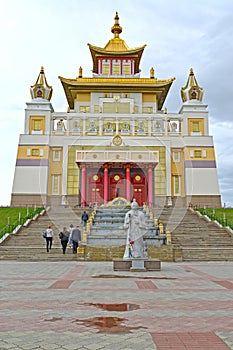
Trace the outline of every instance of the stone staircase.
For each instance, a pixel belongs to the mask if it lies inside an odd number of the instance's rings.
[[[34,261],[62,261],[83,259],[83,256],[79,256],[72,253],[72,249],[67,246],[67,253],[63,256],[59,237],[59,233],[64,227],[68,228],[71,222],[74,226],[81,223],[81,216],[84,209],[61,208],[57,207],[51,209],[43,215],[40,215],[37,220],[32,220],[30,224],[26,227],[22,227],[18,233],[12,234],[5,240],[4,240],[0,246],[0,260],[11,260]],[[46,242],[42,235],[49,223],[51,225],[54,231],[53,247],[48,254],[46,250]]]
[[[24,227],[16,234],[12,234],[4,241],[0,245],[0,260],[45,261],[56,261],[83,260],[85,257],[81,255],[74,255],[71,248],[67,248],[67,254],[63,256],[60,241],[58,235],[64,226],[68,227],[72,223],[74,226],[81,223],[82,208],[73,209],[75,208],[54,207],[36,220],[32,220],[28,227]],[[225,229],[220,227],[214,223],[200,217],[200,216],[186,208],[163,208],[154,210],[155,216],[164,224],[165,228],[171,232],[173,247],[180,247],[182,250],[182,261],[216,261],[233,260],[233,236],[228,233]],[[41,235],[49,223],[54,230],[55,236],[52,250],[47,254],[45,247],[45,241]],[[96,227],[92,234],[94,236],[99,236]],[[126,239],[121,236],[122,242]],[[111,233],[111,228],[106,229]],[[94,243],[90,241],[88,244]]]
[[[219,227],[216,223],[209,221],[204,217],[202,217],[190,209],[184,208],[166,208],[159,210],[155,210],[155,214],[164,224],[167,230],[171,231],[172,240],[172,244],[181,248],[182,250],[182,257],[183,261],[220,261],[229,260],[233,261],[233,236],[224,228]]]
[[[130,210],[130,206],[105,206],[97,208],[89,234],[87,238],[87,244],[94,246],[118,246],[125,245],[126,239],[126,231],[123,227],[126,213]],[[146,235],[155,236],[157,235],[157,227],[155,227],[153,221],[148,214],[145,214],[145,220],[147,228]],[[159,239],[155,239],[157,244],[161,244],[164,240],[160,236],[161,240],[157,237]],[[139,210],[143,211],[142,206]]]

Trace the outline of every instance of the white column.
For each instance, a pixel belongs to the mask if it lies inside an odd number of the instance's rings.
[[[103,121],[101,116],[99,119],[99,135],[102,135],[103,131]]]
[[[134,136],[135,132],[135,120],[133,117],[132,120],[130,122],[131,126],[130,124],[130,129],[133,136]]]
[[[170,143],[168,140],[166,143],[166,180],[167,196],[170,197],[171,197],[171,156]]]
[[[119,132],[119,121],[117,117],[116,120],[116,136]]]
[[[86,133],[86,117],[84,117],[83,120],[83,135],[87,134]]]
[[[152,121],[150,116],[148,119],[148,136],[151,136],[152,128]]]
[[[67,176],[68,158],[68,147],[69,146],[65,145],[63,147],[63,156],[62,173],[62,205],[66,205],[67,186]]]

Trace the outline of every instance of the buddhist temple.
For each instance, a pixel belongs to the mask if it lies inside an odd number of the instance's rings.
[[[63,205],[84,207],[94,202],[101,206],[117,197],[122,197],[131,202],[134,197],[141,206],[145,203],[149,206],[185,206],[192,205],[221,206],[213,137],[209,133],[209,123],[207,105],[203,103],[204,90],[198,83],[193,68],[187,74],[187,80],[181,88],[180,109],[177,113],[168,111],[164,104],[175,77],[160,79],[152,66],[146,77],[141,76],[140,62],[146,45],[130,48],[122,38],[122,29],[117,12],[111,30],[113,36],[103,48],[88,44],[93,63],[91,76],[87,77],[83,76],[83,68],[77,63],[77,77],[69,78],[59,76],[67,102],[67,111],[54,111],[51,101],[53,89],[47,82],[43,66],[34,85],[30,87],[31,101],[26,102],[24,132],[19,139],[11,201],[11,206],[26,205],[58,206]]]

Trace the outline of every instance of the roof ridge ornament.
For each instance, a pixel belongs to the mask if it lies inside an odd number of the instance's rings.
[[[115,22],[113,26],[111,27],[111,31],[114,35],[114,38],[119,38],[119,34],[122,32],[122,28],[119,24],[119,19],[118,12],[116,12],[116,14],[114,18]]]

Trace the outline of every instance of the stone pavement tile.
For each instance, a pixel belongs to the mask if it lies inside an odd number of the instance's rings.
[[[22,350],[32,350],[36,349],[49,350],[55,350],[59,349],[66,350],[102,350],[100,349],[109,350],[152,350],[156,350],[156,347],[150,334],[141,332],[134,334],[129,333],[109,334],[104,333],[102,334],[93,334],[88,332],[84,333],[77,333],[65,332],[61,334],[54,332],[23,332],[25,333],[17,332],[8,332],[4,333],[0,332],[0,349],[3,350],[13,349]]]
[[[222,332],[216,331],[215,333],[231,348],[229,349],[233,349],[233,330],[230,332]]]

